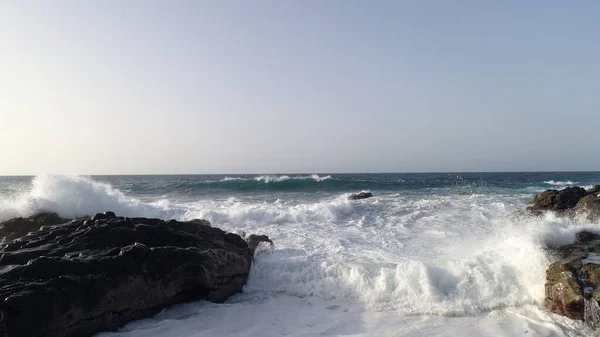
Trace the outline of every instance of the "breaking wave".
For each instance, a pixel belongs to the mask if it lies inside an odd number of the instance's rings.
[[[154,202],[145,203],[135,198],[127,196],[119,190],[114,188],[109,184],[96,181],[88,177],[73,175],[64,175],[42,174],[32,178],[30,187],[20,194],[12,196],[11,198],[0,200],[0,221],[19,216],[28,216],[39,212],[48,211],[56,212],[65,217],[74,217],[90,215],[108,210],[112,210],[118,214],[126,216],[168,217],[174,213],[167,200],[158,200]]]
[[[558,181],[550,180],[548,181],[544,181],[544,183],[555,186],[566,186],[573,185],[577,184],[577,182],[569,181]]]

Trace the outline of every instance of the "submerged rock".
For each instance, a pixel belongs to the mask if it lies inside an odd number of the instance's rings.
[[[71,219],[62,218],[56,213],[49,213],[40,213],[26,218],[20,217],[11,219],[0,224],[0,237],[2,237],[2,241],[12,240],[26,235],[30,232],[39,230],[43,226],[51,226],[65,223],[70,221]]]
[[[14,337],[54,337],[89,336],[100,331],[114,330],[133,320],[151,316],[171,305],[187,301],[202,300],[221,302],[241,290],[247,279],[253,256],[253,250],[240,236],[211,227],[206,221],[183,222],[154,219],[116,217],[111,211],[90,219],[76,219],[61,225],[53,224],[15,240],[5,243],[0,250],[0,335]]]
[[[348,197],[348,199],[353,200],[357,200],[369,198],[374,196],[373,195],[371,192],[360,191],[362,192],[356,193],[358,194],[353,194]]]
[[[546,273],[545,296],[546,294],[545,305],[550,311],[573,319],[582,320],[595,316],[585,312],[586,301],[600,301],[600,234],[588,232],[581,232],[577,234],[575,243],[558,248],[559,260],[551,264]],[[597,322],[587,322],[595,326]],[[588,309],[595,306],[587,304]]]

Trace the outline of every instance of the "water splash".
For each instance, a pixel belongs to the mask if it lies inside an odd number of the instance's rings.
[[[584,298],[584,319],[585,323],[593,329],[597,329],[600,325],[600,307],[597,301],[592,297],[588,298]]]

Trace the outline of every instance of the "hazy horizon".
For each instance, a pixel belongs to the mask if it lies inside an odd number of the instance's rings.
[[[90,175],[151,174],[192,174],[339,173],[374,172],[423,173],[600,171],[598,149],[600,54],[600,3],[589,1],[567,3],[556,1],[507,2],[441,1],[432,3],[389,1],[370,3],[356,1],[256,2],[232,1],[122,2],[115,0],[95,3],[71,1],[41,2],[7,1],[0,3],[0,100],[0,175],[33,175],[45,172]]]
[[[438,174],[504,174],[529,173],[600,173],[600,171],[589,170],[587,171],[452,171],[438,172],[434,171],[412,172],[232,172],[210,173],[131,173],[109,174],[64,173],[62,172],[43,172],[35,174],[20,174],[16,175],[6,174],[0,174],[0,177],[35,177],[41,174],[58,175],[64,176],[65,175],[98,177],[107,176],[197,176],[257,176],[270,176],[293,175],[301,176],[318,175],[385,175],[385,174],[396,175],[429,174],[433,175]]]

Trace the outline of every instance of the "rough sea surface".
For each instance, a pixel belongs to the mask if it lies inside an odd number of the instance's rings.
[[[536,219],[522,214],[534,193],[551,188],[600,184],[600,172],[549,173],[339,174],[136,176],[73,176],[45,174],[32,177],[0,177],[0,221],[41,211],[56,211],[65,217],[88,215],[109,209],[121,215],[182,219],[206,218],[215,226],[234,232],[268,234],[275,241],[275,251],[257,255],[245,291],[222,304],[199,302],[177,306],[152,318],[132,323],[116,333],[101,333],[101,337],[249,336],[592,336],[592,332],[582,324],[550,313],[543,307],[545,271],[551,260],[546,247],[571,243],[576,232],[583,229],[600,230],[600,226],[580,218],[572,220],[556,218],[550,214]],[[376,197],[350,202],[347,195],[362,190],[372,191]]]

